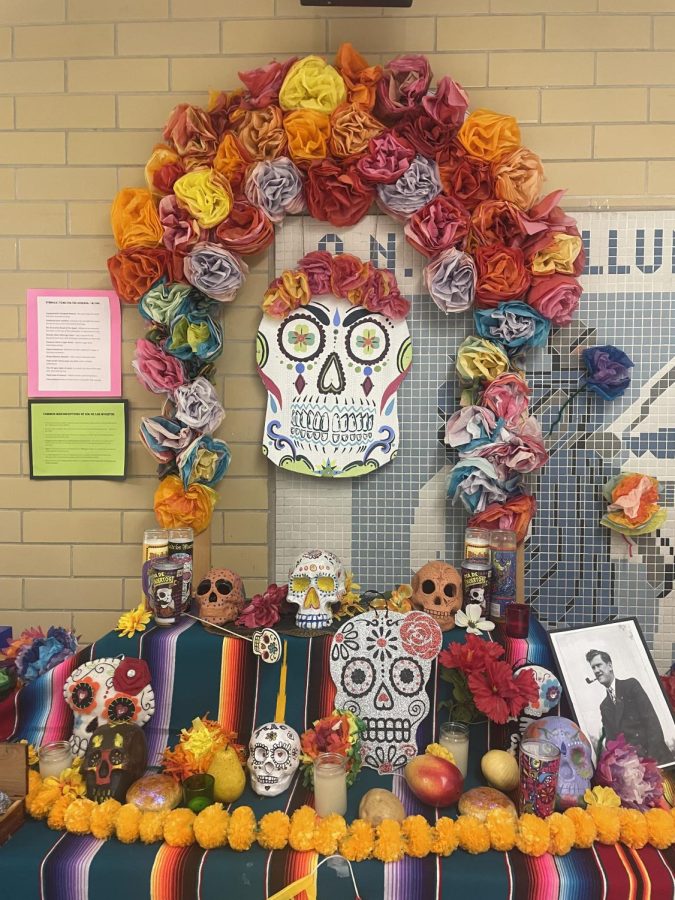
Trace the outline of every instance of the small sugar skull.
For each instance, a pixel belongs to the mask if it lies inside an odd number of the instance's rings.
[[[294,729],[283,723],[270,722],[261,726],[254,731],[249,742],[249,756],[247,762],[253,790],[259,795],[273,797],[287,789],[299,765],[301,749],[300,738]]]
[[[134,723],[141,726],[151,718],[155,707],[154,693],[150,684],[150,672],[145,660],[126,657],[122,658],[102,658],[89,661],[78,667],[66,681],[63,688],[64,699],[74,714],[73,734],[69,741],[74,755],[83,756],[92,735],[98,727],[107,724]]]
[[[239,575],[228,569],[211,569],[197,586],[196,594],[198,605],[198,616],[212,624],[221,625],[234,621],[240,614],[246,603],[242,579]]]
[[[302,554],[289,571],[289,585],[287,602],[298,606],[295,619],[297,627],[314,630],[329,627],[332,621],[332,606],[340,602],[346,591],[346,573],[343,564],[335,554],[321,550],[312,550]]]
[[[85,778],[87,797],[98,803],[113,798],[124,804],[127,791],[133,782],[142,776],[146,768],[147,752],[145,737],[139,726],[129,723],[103,725],[94,732],[88,745],[82,766],[82,773]]]
[[[413,593],[412,602],[414,607],[431,615],[443,631],[448,631],[455,627],[455,613],[462,607],[462,595],[461,576],[453,566],[441,561],[430,561],[420,568],[413,577],[412,582]],[[484,600],[481,605],[485,606]],[[482,602],[478,600],[471,602]]]
[[[522,739],[548,740],[560,749],[560,766],[556,791],[556,807],[561,810],[580,804],[584,793],[590,786],[590,780],[593,774],[592,753],[590,742],[576,723],[564,717],[556,716],[545,716],[527,726]]]

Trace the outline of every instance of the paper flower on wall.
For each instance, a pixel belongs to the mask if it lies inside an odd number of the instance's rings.
[[[661,527],[666,519],[666,512],[659,504],[659,484],[656,478],[638,473],[621,473],[609,481],[603,489],[603,495],[608,504],[607,512],[601,520],[600,524],[628,537],[635,537],[650,533]]]

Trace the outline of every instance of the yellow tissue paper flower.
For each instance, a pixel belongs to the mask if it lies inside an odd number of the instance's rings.
[[[299,60],[290,67],[279,92],[279,104],[283,110],[310,109],[330,115],[336,107],[345,101],[347,95],[345,83],[339,73],[321,57],[311,55]]]
[[[594,788],[586,790],[583,797],[585,803],[589,806],[621,807],[621,801],[618,795],[612,788],[608,787],[595,786]]]
[[[179,204],[186,209],[202,228],[213,228],[226,219],[231,211],[233,200],[232,192],[228,181],[222,174],[213,169],[201,169],[190,172],[178,179],[174,184],[174,192]]]
[[[480,379],[490,382],[500,375],[508,371],[509,367],[509,359],[504,350],[497,344],[490,341],[473,336],[468,336],[458,348],[456,362],[456,370],[460,379],[467,382]]]
[[[137,607],[122,614],[119,619],[115,630],[120,631],[120,637],[126,637],[130,638],[138,631],[144,631],[146,626],[152,620],[152,615],[142,601]]]
[[[479,109],[472,112],[464,122],[458,133],[458,139],[472,157],[490,161],[520,146],[520,130],[515,117],[499,114],[486,109]]]
[[[536,253],[532,259],[531,270],[536,275],[548,275],[558,273],[574,275],[574,263],[582,249],[582,241],[579,236],[558,233],[553,236],[551,243]]]

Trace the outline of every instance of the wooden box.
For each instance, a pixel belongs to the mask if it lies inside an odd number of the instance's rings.
[[[0,743],[0,789],[6,793],[13,802],[8,811],[0,817],[0,845],[4,844],[15,831],[23,824],[25,817],[25,798],[28,788],[28,777],[27,744]]]

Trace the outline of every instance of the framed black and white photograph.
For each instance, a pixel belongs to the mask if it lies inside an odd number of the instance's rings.
[[[574,720],[592,743],[595,763],[600,742],[616,739],[619,734],[624,734],[626,741],[636,747],[641,755],[652,757],[661,768],[675,763],[675,721],[637,620],[629,618],[598,625],[591,625],[551,632],[549,637]]]

